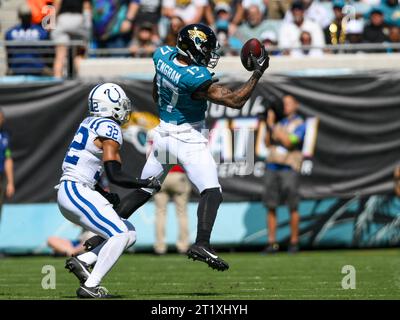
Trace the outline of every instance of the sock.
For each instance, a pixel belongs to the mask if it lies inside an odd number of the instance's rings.
[[[97,262],[91,274],[85,283],[85,286],[89,287],[93,287],[98,286],[103,278],[111,269],[117,261],[127,246],[130,236],[126,233],[120,233],[109,238],[101,249],[98,255]]]
[[[120,204],[116,210],[116,211],[121,218],[127,219],[139,208],[149,200],[152,196],[152,194],[150,193],[140,189],[136,189],[128,194],[122,199]]]
[[[99,252],[104,245],[105,245],[106,241],[105,241],[90,251],[77,256],[78,259],[90,265],[94,264],[97,261]]]
[[[198,218],[197,233],[196,243],[203,245],[209,245],[211,233],[216,217],[219,206],[222,201],[222,196],[219,188],[212,188],[204,190],[201,194],[201,197],[199,203],[197,214]]]

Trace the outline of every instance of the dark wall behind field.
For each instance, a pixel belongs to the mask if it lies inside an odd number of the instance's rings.
[[[304,198],[348,197],[391,192],[393,187],[392,172],[400,157],[400,73],[379,73],[329,77],[306,77],[266,76],[264,82],[260,83],[245,109],[236,114],[226,110],[218,117],[210,111],[207,123],[212,126],[218,121],[225,118],[231,123],[233,119],[253,119],[273,104],[279,109],[279,100],[283,94],[289,93],[295,96],[301,103],[300,113],[306,117],[317,116],[320,121],[313,165],[312,175],[303,177],[301,192]],[[55,201],[55,192],[53,188],[58,182],[61,172],[61,163],[79,123],[87,114],[87,95],[97,81],[83,81],[76,80],[61,82],[0,85],[0,104],[6,116],[6,127],[11,133],[13,157],[15,161],[16,183],[17,192],[11,202],[22,203],[45,202]],[[246,176],[235,176],[221,179],[225,201],[259,200],[263,189],[263,179],[254,174]],[[150,81],[107,79],[121,85],[133,101],[137,111],[157,112],[151,96],[152,86]],[[123,150],[124,169],[139,176],[146,157],[137,151],[132,143],[124,143]],[[228,78],[222,78],[221,82],[236,88],[241,82]],[[209,110],[217,110],[215,105]],[[258,162],[264,161],[256,158]]]

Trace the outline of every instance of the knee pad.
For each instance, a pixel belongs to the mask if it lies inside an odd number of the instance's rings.
[[[136,243],[136,231],[132,230],[131,230],[129,231],[128,232],[129,239],[126,247],[126,249],[127,249]]]
[[[124,220],[124,222],[128,229],[128,232],[127,232],[129,239],[127,244],[126,249],[130,247],[134,244],[135,244],[136,240],[136,231],[134,226],[128,220]]]

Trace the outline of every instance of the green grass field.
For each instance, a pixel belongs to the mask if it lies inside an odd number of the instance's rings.
[[[320,251],[302,252],[294,256],[283,252],[272,256],[264,256],[257,253],[224,253],[220,255],[230,263],[230,269],[225,272],[217,272],[200,262],[194,262],[181,255],[172,254],[164,256],[155,256],[148,254],[125,254],[103,282],[112,294],[119,295],[121,299],[261,299],[265,300],[274,299],[400,299],[400,251],[395,249],[389,250],[364,250]],[[0,259],[0,299],[74,299],[78,283],[75,277],[64,269],[64,259],[49,257],[20,257]],[[56,289],[43,290],[40,284],[44,276],[41,272],[44,265],[53,265],[56,269]],[[341,272],[343,265],[353,265],[356,270],[356,289],[344,290],[341,285],[342,279],[345,275]]]

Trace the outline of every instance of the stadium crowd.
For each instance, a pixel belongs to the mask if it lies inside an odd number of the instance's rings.
[[[5,33],[5,40],[30,41],[53,40],[56,45],[54,62],[49,66],[54,76],[61,77],[65,74],[65,64],[68,53],[68,44],[70,40],[80,40],[85,44],[74,51],[75,65],[79,66],[79,59],[87,55],[87,47],[94,49],[106,49],[106,56],[114,55],[129,57],[151,57],[156,47],[164,44],[175,45],[177,32],[184,25],[201,22],[211,26],[216,31],[221,47],[220,53],[225,56],[238,55],[244,42],[253,37],[260,39],[272,55],[319,56],[329,53],[345,53],[354,51],[347,48],[334,49],[329,45],[373,43],[400,43],[400,5],[398,0],[335,0],[331,1],[319,0],[163,0],[26,0],[26,5],[19,9],[20,23]],[[42,73],[49,74],[48,64],[39,61],[41,56],[33,52],[8,53],[10,74],[18,73],[18,67],[25,73]],[[394,52],[400,49],[388,47],[381,49],[357,48],[357,51],[372,52]],[[10,63],[18,58],[24,58],[25,64]],[[49,18],[51,14],[56,15],[56,20]],[[30,65],[26,65],[27,58],[31,58]],[[117,52],[109,49],[124,49]],[[100,55],[96,53],[89,56],[95,57]]]

